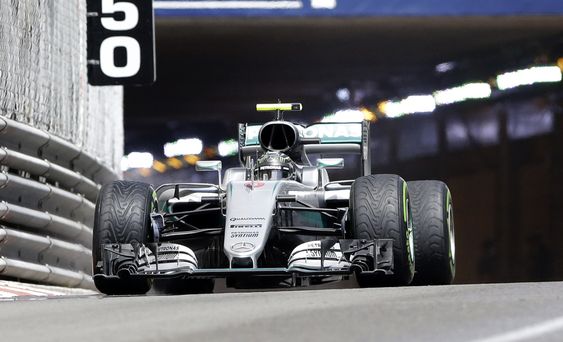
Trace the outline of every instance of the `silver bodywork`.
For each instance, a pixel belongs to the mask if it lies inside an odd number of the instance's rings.
[[[276,198],[280,191],[281,187],[283,181],[234,181],[228,184],[226,198],[227,208],[225,221],[224,252],[228,258],[230,265],[234,257],[243,258],[251,258],[254,266],[256,268],[258,258],[264,249],[272,228],[274,208],[277,202]]]
[[[247,275],[252,276],[279,276],[291,278],[294,286],[300,282],[296,279],[312,277],[338,278],[356,272],[378,273],[384,275],[393,273],[392,241],[387,239],[363,240],[346,239],[347,214],[352,181],[330,182],[325,168],[311,165],[306,153],[360,154],[361,174],[366,176],[370,171],[367,134],[368,123],[359,124],[331,125],[318,124],[293,130],[299,134],[284,151],[294,162],[290,176],[275,180],[256,177],[254,166],[260,150],[264,152],[253,136],[246,136],[250,126],[239,126],[239,155],[244,166],[228,169],[219,185],[184,183],[162,185],[155,191],[159,212],[152,214],[154,240],[141,246],[113,244],[103,246],[104,261],[103,272],[95,277],[184,277],[209,278]],[[221,176],[221,162],[213,162],[206,166],[206,170],[217,170]]]

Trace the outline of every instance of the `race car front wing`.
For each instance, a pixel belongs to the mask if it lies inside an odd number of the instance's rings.
[[[220,278],[231,276],[249,277],[264,276],[285,276],[295,278],[344,275],[350,275],[354,273],[369,273],[381,276],[393,274],[393,241],[389,239],[364,240],[360,239],[328,239],[322,240],[320,252],[310,257],[319,257],[320,262],[316,268],[296,266],[271,268],[210,268],[200,269],[194,253],[187,247],[171,243],[133,244],[106,244],[102,246],[102,259],[95,267],[94,278],[126,278],[130,279],[139,278],[190,278],[197,279]],[[325,256],[330,255],[331,249],[334,245],[338,245],[342,261],[337,263],[325,263]]]

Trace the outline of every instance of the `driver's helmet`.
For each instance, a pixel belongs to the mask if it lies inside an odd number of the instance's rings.
[[[277,152],[267,152],[260,156],[257,161],[256,166],[257,179],[262,180],[272,180],[289,179],[293,178],[294,174],[294,166],[292,160],[287,156],[281,153]]]

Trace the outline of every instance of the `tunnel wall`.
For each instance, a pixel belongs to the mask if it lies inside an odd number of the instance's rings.
[[[86,1],[69,0],[1,0],[0,5],[0,279],[6,278],[65,286],[93,288],[92,274],[92,230],[96,198],[101,186],[120,177],[120,163],[123,152],[123,89],[119,87],[93,87],[88,85],[86,52]]]

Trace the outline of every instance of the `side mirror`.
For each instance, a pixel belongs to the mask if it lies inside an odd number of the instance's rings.
[[[221,177],[222,163],[221,161],[213,160],[207,160],[205,161],[197,161],[195,167],[196,171],[204,171],[202,172],[211,171],[216,171],[218,174],[218,185],[221,186],[221,181],[222,183]]]
[[[344,159],[342,158],[319,158],[317,161],[317,167],[325,169],[342,169],[344,166]]]

